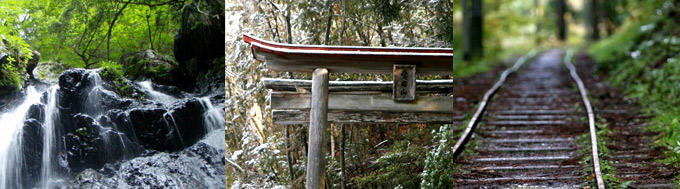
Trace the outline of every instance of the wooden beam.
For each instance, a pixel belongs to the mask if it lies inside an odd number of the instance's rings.
[[[325,187],[325,156],[324,143],[327,123],[328,99],[328,70],[324,68],[316,68],[313,73],[311,102],[307,105],[311,105],[309,135],[309,143],[307,164],[306,171],[306,188],[311,189],[319,189]]]
[[[374,111],[355,111],[333,110],[328,111],[328,121],[334,123],[350,124],[355,123],[377,123],[381,124],[400,123],[432,123],[449,124],[453,122],[455,118],[450,113],[438,112],[396,112]],[[304,110],[272,110],[272,119],[276,125],[307,125],[310,120],[309,112]]]
[[[328,110],[335,110],[360,111],[374,111],[397,112],[434,112],[453,113],[453,96],[418,96],[414,102],[395,102],[389,94],[385,95],[362,95],[340,94],[330,94],[328,97]],[[271,95],[271,109],[308,110],[312,103],[310,93],[279,93],[274,92]]]
[[[369,91],[392,92],[393,81],[329,81],[329,93],[345,91]],[[312,80],[284,79],[264,78],[262,81],[266,89],[272,89],[276,91],[293,91],[302,92],[311,90]],[[453,82],[452,78],[447,80],[416,80],[416,92],[420,94],[425,93],[451,93],[453,90]]]
[[[244,42],[251,44],[251,50],[255,59],[266,62],[268,69],[274,71],[297,72],[311,72],[317,68],[321,67],[326,68],[329,72],[342,73],[392,73],[392,66],[395,64],[410,64],[418,66],[418,74],[443,75],[451,75],[453,67],[453,50],[445,48],[409,48],[375,47],[325,46],[303,45],[296,45],[275,43],[256,38],[248,35],[244,35]]]

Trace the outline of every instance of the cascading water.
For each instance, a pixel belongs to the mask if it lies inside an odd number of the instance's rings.
[[[9,188],[66,188],[73,184],[71,180],[83,171],[110,166],[103,172],[111,172],[110,165],[119,165],[125,161],[147,160],[140,156],[152,155],[157,152],[170,153],[187,153],[182,150],[200,141],[214,130],[220,131],[225,125],[223,108],[216,108],[210,97],[194,97],[190,94],[178,96],[154,89],[154,85],[149,81],[139,82],[127,90],[128,96],[122,96],[112,90],[115,86],[100,75],[100,70],[90,70],[74,69],[62,73],[58,83],[39,91],[33,86],[27,86],[24,101],[10,112],[0,113],[0,189]],[[110,187],[137,187],[141,185],[130,178],[121,178],[123,184]],[[221,150],[213,151],[209,150],[204,152],[215,156]],[[216,166],[218,171],[224,171],[223,166]],[[36,141],[23,144],[29,138]],[[216,176],[217,181],[225,179],[221,176]],[[184,162],[201,162],[196,159]],[[30,125],[39,125],[36,127],[27,127]],[[165,155],[153,155],[161,158]]]
[[[53,147],[56,142],[55,139],[55,123],[59,118],[57,106],[57,98],[56,94],[59,87],[60,86],[56,85],[49,88],[47,98],[47,102],[48,102],[45,113],[45,120],[43,138],[42,168],[41,169],[41,185],[44,188],[53,188],[52,183],[55,183],[50,179],[54,178],[53,175],[52,165],[54,161],[52,149],[53,151]]]
[[[21,164],[16,163],[22,161],[19,151],[21,150],[21,132],[24,125],[24,121],[31,105],[40,102],[40,93],[32,86],[28,86],[26,89],[26,96],[24,102],[13,110],[13,111],[0,115],[0,188],[16,188],[19,184],[19,180],[21,177],[19,170]]]
[[[152,100],[163,103],[163,104],[168,105],[173,103],[179,100],[179,99],[161,92],[156,91],[153,87],[153,85],[151,81],[147,80],[148,81],[137,82],[137,83],[151,100]]]

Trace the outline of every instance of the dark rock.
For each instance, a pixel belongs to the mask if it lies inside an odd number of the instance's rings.
[[[179,102],[173,105],[169,113],[165,115],[165,119],[168,120],[171,127],[174,126],[178,131],[178,135],[179,133],[181,138],[180,142],[185,145],[181,147],[186,147],[192,145],[205,136],[207,130],[204,126],[203,114],[205,110],[200,100],[195,98],[191,98],[184,101]]]
[[[31,79],[35,79],[34,74],[33,76],[33,71],[37,66],[41,57],[41,54],[38,52],[34,50],[32,50],[31,53],[32,53],[32,57],[27,63],[26,71],[30,76]]]
[[[224,149],[219,149],[207,144],[203,142],[200,142],[188,148],[181,151],[169,153],[156,153],[148,154],[148,156],[135,158],[129,161],[113,165],[108,165],[96,172],[92,170],[87,170],[80,173],[71,186],[76,188],[81,187],[128,188],[224,188],[225,180],[224,176],[225,172]],[[214,135],[221,138],[224,135]]]
[[[179,69],[185,71],[185,77],[176,85],[183,89],[192,88],[196,85],[197,78],[202,78],[207,73],[217,68],[216,74],[223,73],[219,66],[224,66],[224,53],[225,49],[224,42],[224,27],[225,19],[223,1],[217,0],[209,0],[200,2],[192,2],[184,7],[182,13],[180,28],[175,37],[173,52],[178,63]],[[219,61],[215,62],[216,58]]]
[[[173,149],[177,149],[182,147],[179,143],[178,137],[174,128],[168,127],[167,120],[164,119],[164,115],[167,111],[164,109],[153,108],[149,109],[134,109],[129,112],[129,119],[134,121],[130,122],[134,133],[137,139],[144,148],[162,151]]]
[[[134,81],[139,80],[151,80],[152,82],[164,85],[171,85],[176,79],[173,77],[172,70],[176,69],[177,65],[174,61],[166,56],[159,54],[152,50],[146,50],[134,53],[129,53],[122,55],[118,62],[118,63],[122,65],[124,75],[129,79]]]
[[[31,105],[27,114],[27,119],[34,119],[39,121],[37,122],[43,123],[44,121],[45,109],[45,105],[43,104],[35,104]]]
[[[31,188],[35,187],[35,181],[40,179],[40,175],[42,166],[43,142],[43,131],[41,122],[35,119],[29,118],[24,122],[24,126],[22,130],[22,149],[21,154],[23,159],[21,169],[22,184],[23,188]]]
[[[79,172],[89,167],[101,167],[105,162],[100,153],[101,152],[100,147],[101,140],[100,136],[101,126],[90,116],[83,114],[77,114],[72,117],[73,125],[76,129],[73,131],[66,134],[63,138],[63,143],[65,146],[66,160],[71,171],[75,172]]]
[[[195,98],[185,100],[175,103],[169,110],[161,109],[135,109],[129,112],[130,120],[136,120],[130,124],[137,139],[146,149],[152,149],[162,151],[175,151],[180,150],[195,143],[203,137],[207,131],[204,125],[203,114],[206,110],[200,100]]]

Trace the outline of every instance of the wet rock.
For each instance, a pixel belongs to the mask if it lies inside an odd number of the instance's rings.
[[[148,156],[135,158],[129,161],[114,165],[107,165],[98,171],[88,170],[81,172],[74,181],[71,186],[76,188],[81,187],[132,188],[223,188],[225,183],[225,173],[224,150],[202,142],[200,142],[184,150],[171,153],[160,153],[148,154]],[[215,136],[223,138],[223,133]]]
[[[193,98],[174,104],[174,105],[166,116],[165,118],[169,120],[170,125],[175,127],[178,131],[177,133],[180,134],[181,140],[180,142],[183,144],[182,148],[193,144],[199,140],[204,137],[207,132],[206,128],[202,125],[205,125],[203,118],[204,108],[202,104],[199,100],[200,99]]]
[[[62,96],[69,97],[77,97],[82,89],[89,84],[88,79],[89,74],[87,70],[83,69],[71,69],[63,72],[60,76],[58,81],[59,87],[60,85],[59,91],[64,91]],[[71,99],[67,98],[59,101],[66,102],[72,100],[80,100],[78,99]],[[74,102],[79,102],[77,101],[71,101]]]
[[[45,122],[44,121],[45,109],[45,105],[43,104],[34,104],[32,105],[31,105],[27,114],[27,119],[34,119],[41,123]]]
[[[123,54],[117,63],[122,65],[124,75],[129,79],[134,81],[143,80],[151,80],[152,82],[164,85],[171,85],[175,79],[173,74],[173,70],[176,69],[177,65],[173,60],[152,50],[146,50],[138,52]]]
[[[35,180],[39,180],[42,166],[43,142],[43,131],[41,122],[35,119],[29,118],[24,122],[24,126],[22,130],[22,149],[21,153],[23,160],[23,166],[21,166],[21,177],[24,178],[21,183],[23,187],[28,188],[33,188],[35,185]]]
[[[144,148],[157,150],[161,151],[172,150],[180,148],[178,137],[174,128],[168,127],[167,120],[164,119],[164,115],[167,111],[165,109],[155,108],[148,109],[134,109],[129,112],[129,119],[134,121],[130,122],[134,133],[137,139]]]
[[[90,116],[83,114],[77,114],[72,117],[74,130],[63,137],[63,143],[65,146],[66,157],[70,170],[77,172],[89,167],[100,167],[105,163],[100,155],[100,146],[101,140],[100,136],[101,126]]]
[[[207,130],[204,126],[204,121],[202,115],[205,111],[202,103],[199,99],[193,98],[175,103],[169,110],[156,108],[146,109],[135,109],[129,112],[130,120],[135,120],[131,124],[137,139],[146,149],[151,149],[161,151],[175,151],[180,150],[195,143],[206,135]]]

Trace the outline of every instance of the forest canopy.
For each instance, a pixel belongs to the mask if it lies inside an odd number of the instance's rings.
[[[93,68],[109,66],[120,67],[115,65],[120,58],[127,53],[138,52],[149,49],[163,55],[172,56],[174,37],[180,27],[180,20],[183,6],[192,1],[184,0],[13,0],[0,0],[0,35],[5,39],[3,50],[9,57],[16,56],[24,57],[28,59],[39,58],[40,62],[51,61],[56,62],[61,65],[62,70],[70,67]],[[8,86],[6,77],[13,74],[15,78],[29,73],[24,73],[25,62],[9,61],[15,64],[3,64],[2,86]],[[38,52],[39,57],[32,57],[31,49]],[[21,84],[22,79],[13,79],[14,85]],[[7,53],[11,49],[17,49],[12,53]]]

